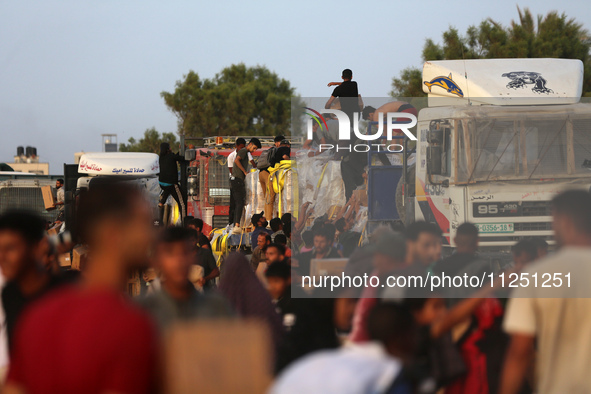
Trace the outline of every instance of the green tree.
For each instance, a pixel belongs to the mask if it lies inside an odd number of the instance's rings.
[[[263,66],[247,67],[242,63],[225,68],[212,79],[200,79],[197,73],[191,71],[176,83],[174,92],[161,92],[167,108],[177,116],[178,132],[190,136],[243,135],[273,135],[279,132],[286,133],[290,126],[291,100],[295,92],[288,81],[283,79]]]
[[[142,152],[159,153],[160,149],[160,144],[163,142],[168,142],[173,150],[179,145],[176,135],[171,132],[161,134],[153,127],[144,131],[144,136],[138,142],[134,137],[130,137],[127,144],[121,143],[119,147],[119,151],[124,152]]]
[[[583,91],[585,96],[591,96],[591,39],[587,30],[573,18],[569,18],[564,14],[549,12],[546,16],[538,15],[536,22],[528,8],[522,10],[518,7],[519,18],[506,27],[490,18],[482,21],[478,27],[470,26],[463,37],[453,26],[442,34],[442,44],[437,44],[431,38],[425,41],[422,55],[423,61],[438,60],[505,58],[559,58],[580,59],[584,65],[584,74]],[[398,78],[393,78],[391,95],[411,97],[423,96],[421,70],[415,67],[410,67],[403,70]]]

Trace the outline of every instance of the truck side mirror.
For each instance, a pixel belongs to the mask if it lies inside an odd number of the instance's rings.
[[[442,175],[442,147],[437,145],[433,146],[427,146],[427,173],[430,175]]]
[[[189,149],[185,150],[185,160],[188,161],[194,161],[196,158],[196,150],[194,149]]]

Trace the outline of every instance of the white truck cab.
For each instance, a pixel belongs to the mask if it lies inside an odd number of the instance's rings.
[[[109,153],[87,153],[81,156],[78,166],[78,173],[82,175],[77,182],[77,189],[91,188],[93,183],[100,179],[109,178],[117,178],[126,182],[132,182],[145,191],[147,199],[156,211],[160,190],[158,179],[158,175],[160,171],[159,164],[158,155],[153,153],[121,152],[111,152]]]
[[[414,219],[436,223],[443,230],[446,246],[452,247],[456,228],[465,221],[473,223],[479,228],[481,249],[505,251],[522,238],[540,237],[553,244],[550,202],[556,194],[570,188],[591,189],[591,103],[582,101],[583,63],[578,60],[554,59],[489,59],[425,62],[423,69],[423,89],[428,95],[428,108],[421,109],[418,115],[416,161],[414,183]]]

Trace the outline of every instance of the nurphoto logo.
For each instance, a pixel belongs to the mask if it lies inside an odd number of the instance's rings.
[[[411,140],[415,141],[418,139],[408,130],[417,124],[417,120],[416,116],[410,113],[396,112],[378,113],[378,118],[376,130],[374,133],[363,134],[359,129],[359,113],[353,112],[353,123],[352,128],[349,116],[344,111],[333,109],[323,109],[322,113],[335,115],[336,119],[327,120],[321,113],[311,108],[304,107],[314,114],[305,113],[310,117],[307,122],[307,139],[313,139],[314,128],[315,124],[322,128],[329,129],[328,122],[338,122],[338,137],[339,141],[376,141],[383,139],[390,142],[394,133],[402,133]],[[320,144],[320,151],[334,149],[337,151],[343,151],[368,152],[372,147],[377,149],[377,151],[386,151],[394,153],[398,153],[403,151],[403,146],[399,144],[392,144],[376,143],[372,144],[357,143],[348,145],[338,144],[336,146],[332,144]],[[352,132],[354,136],[352,139]]]

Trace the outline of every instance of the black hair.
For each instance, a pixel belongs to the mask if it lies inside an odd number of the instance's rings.
[[[285,255],[286,251],[286,247],[284,245],[276,243],[272,243],[266,246],[267,249],[273,247],[277,249],[280,255],[286,256]]]
[[[303,240],[306,247],[309,247],[313,246],[313,242],[314,234],[312,231],[308,230],[305,231],[301,233],[302,239]]]
[[[353,74],[352,70],[348,69],[344,69],[342,72],[342,77],[346,79],[352,79]]]
[[[292,214],[290,213],[286,213],[281,216],[281,220],[284,225],[291,224],[292,216]]]
[[[339,233],[343,233],[345,230],[346,224],[346,220],[343,218],[339,218],[334,224]]]
[[[60,178],[59,177],[56,181],[61,183],[63,186],[64,182],[64,179]]]
[[[158,241],[159,244],[167,244],[179,242],[186,242],[192,240],[198,236],[197,232],[193,229],[189,229],[181,227],[168,227],[161,231]]]
[[[203,220],[199,218],[194,218],[190,221],[189,221],[187,225],[192,225],[199,229],[199,231],[202,231],[204,224]]]
[[[167,154],[170,149],[170,147],[169,143],[165,142],[162,142],[160,145],[160,154],[159,154],[161,157]]]
[[[535,245],[537,250],[542,249],[547,250],[549,245],[548,245],[547,241],[541,238],[537,237],[535,238],[531,238],[531,240]]]
[[[80,196],[77,214],[77,220],[75,232],[83,243],[92,243],[92,230],[101,222],[108,219],[113,219],[124,222],[131,218],[134,213],[134,208],[143,197],[142,192],[136,187],[127,183],[119,182],[105,177],[100,183],[93,183],[88,190],[84,191]]]
[[[246,145],[246,140],[244,138],[240,137],[238,138],[237,138],[235,142],[235,146],[244,145]]]
[[[408,338],[417,327],[410,310],[403,305],[391,302],[378,303],[374,308],[372,308],[369,314],[367,322],[367,328],[370,339],[385,344],[397,339]]]
[[[261,143],[259,139],[255,137],[254,137],[250,140],[249,144],[253,144],[254,145],[259,149],[262,147]]]
[[[552,201],[552,206],[554,214],[567,216],[572,222],[576,229],[588,235],[591,235],[591,193],[581,190],[570,190],[557,195]]]
[[[292,217],[291,213],[285,213],[281,218],[281,219],[283,226],[283,230],[287,237],[290,237],[292,228],[291,229]]]
[[[369,114],[375,112],[376,110],[377,109],[371,106],[366,106],[362,111],[362,117],[364,120],[368,120],[369,118]]]
[[[44,219],[34,212],[23,210],[9,210],[0,216],[0,230],[9,230],[17,233],[22,237],[23,237],[27,244],[32,245],[42,240],[45,234],[45,223]]]
[[[477,238],[479,233],[478,229],[474,224],[467,222],[466,222],[458,226],[456,233],[458,235],[463,235],[472,237]]]
[[[280,230],[280,226],[282,226],[282,222],[280,218],[273,218],[269,223],[270,226],[273,232],[276,232]]]
[[[274,138],[274,142],[280,142],[286,139],[285,138],[283,135],[279,135]]]
[[[258,222],[264,215],[263,213],[257,213],[252,215],[251,220],[252,225],[256,227]]]
[[[274,241],[276,244],[287,245],[287,236],[284,234],[277,234],[274,239]]]
[[[331,230],[327,225],[328,224],[323,224],[312,229],[314,237],[318,236],[325,237],[330,246],[334,242],[335,230],[336,230],[333,225]]]
[[[282,278],[288,280],[291,276],[291,269],[290,265],[284,262],[274,262],[268,266],[264,276],[268,278],[271,277]]]
[[[526,253],[530,258],[532,260],[536,258],[538,254],[536,244],[531,240],[526,239],[518,242],[512,246],[511,250],[514,255],[518,256],[522,254],[522,253]]]
[[[440,237],[442,236],[442,231],[437,225],[423,221],[418,221],[409,225],[406,229],[405,234],[408,240],[415,241],[418,239],[420,234],[424,232]]]
[[[183,220],[183,227],[188,227],[191,223],[194,218],[193,216],[185,216]]]
[[[334,242],[336,233],[336,228],[334,224],[330,223],[325,223],[324,226],[324,230],[326,233],[328,237],[329,242]]]

